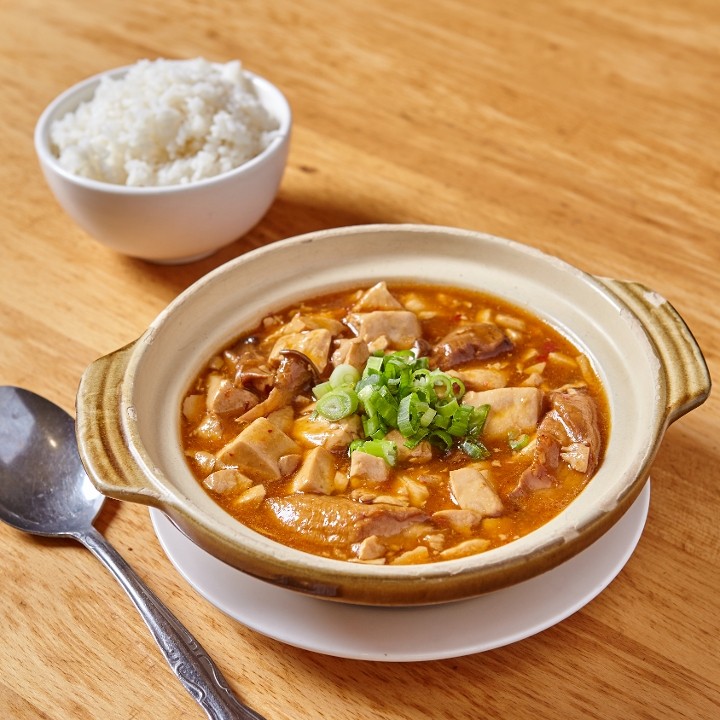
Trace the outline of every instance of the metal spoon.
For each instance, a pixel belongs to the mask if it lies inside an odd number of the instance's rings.
[[[144,583],[118,553],[92,525],[103,503],[104,497],[94,487],[86,474],[78,454],[73,418],[63,410],[41,396],[16,387],[0,386],[0,518],[15,528],[32,534],[73,538],[87,547],[110,571],[125,590],[145,621],[170,666],[188,691],[204,709],[208,717],[217,720],[265,720],[262,716],[238,701],[218,668],[197,641]]]

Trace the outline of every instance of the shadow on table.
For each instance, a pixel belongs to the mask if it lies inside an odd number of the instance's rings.
[[[243,237],[204,259],[183,265],[162,265],[131,258],[123,258],[124,262],[130,264],[135,272],[144,276],[149,282],[166,286],[176,295],[203,276],[223,264],[249,251],[272,243],[279,240],[314,231],[339,227],[377,223],[390,223],[403,221],[401,219],[369,213],[361,213],[331,202],[311,204],[280,196],[259,224]]]

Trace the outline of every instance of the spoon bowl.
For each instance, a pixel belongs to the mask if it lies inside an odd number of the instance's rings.
[[[44,536],[75,536],[94,521],[102,506],[104,498],[91,483],[84,469],[77,449],[73,419],[64,410],[31,392],[5,386],[0,388],[0,407],[4,410],[0,431],[0,519],[21,531]]]
[[[41,536],[71,537],[82,543],[100,560],[119,582],[140,613],[169,664],[184,686],[213,720],[264,720],[261,716],[243,704],[234,696],[221,672],[197,641],[147,586],[117,552],[92,525],[105,499],[95,488],[85,471],[77,449],[74,420],[65,411],[39,395],[23,389],[9,386],[0,386],[0,519],[19,530]]]

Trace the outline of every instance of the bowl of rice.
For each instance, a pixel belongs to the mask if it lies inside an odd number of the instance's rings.
[[[49,104],[37,122],[34,137],[35,147],[45,179],[62,207],[82,229],[104,245],[119,253],[159,263],[189,262],[208,255],[241,237],[262,219],[276,197],[287,162],[292,124],[291,108],[281,91],[267,80],[244,69],[239,61],[216,63],[198,57],[190,60],[147,60],[92,76],[65,91]]]

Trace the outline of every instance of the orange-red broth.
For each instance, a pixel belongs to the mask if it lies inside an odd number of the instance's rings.
[[[493,321],[503,328],[513,341],[514,349],[497,358],[466,364],[465,368],[485,367],[500,368],[508,373],[508,386],[521,385],[542,366],[540,387],[546,391],[568,385],[585,384],[600,409],[602,445],[604,449],[609,431],[609,411],[604,390],[588,360],[567,338],[529,312],[488,294],[444,287],[397,285],[390,288],[394,296],[408,309],[417,311],[425,339],[433,345],[459,324],[475,321]],[[494,486],[506,510],[502,516],[485,518],[469,537],[484,539],[487,549],[503,545],[529,533],[546,523],[564,509],[582,490],[589,479],[562,462],[552,487],[528,492],[511,499],[509,495],[530,460],[530,453],[515,453],[505,441],[486,444],[492,455],[486,462],[491,466]],[[205,393],[208,374],[221,372],[233,381],[234,367],[224,354],[252,335],[259,341],[259,347],[269,353],[273,343],[267,339],[277,334],[278,328],[299,313],[325,316],[341,320],[366,288],[357,290],[325,294],[274,313],[214,356],[196,378],[187,395]],[[473,462],[460,449],[442,453],[435,450],[431,462],[420,465],[406,465],[395,470],[381,491],[383,495],[397,492],[397,474],[413,478],[427,484],[429,495],[422,508],[429,515],[440,510],[457,508],[447,481],[448,472]],[[225,510],[247,526],[288,546],[326,556],[353,560],[352,553],[304,541],[304,537],[271,521],[265,503],[236,503],[237,494],[215,492],[204,489]],[[234,416],[218,416],[213,419],[221,429],[216,438],[199,437],[196,424],[183,419],[181,430],[183,449],[196,479],[201,485],[205,476],[193,459],[197,451],[215,453],[238,434],[238,424]],[[417,545],[418,540],[398,538],[382,562],[391,562]],[[266,499],[286,495],[293,476],[265,484]],[[455,533],[443,525],[444,549],[468,540],[467,532]],[[335,455],[338,472],[349,473],[349,459],[346,453]],[[309,413],[307,396],[295,403],[296,416]],[[430,548],[429,561],[441,559],[440,551]],[[349,495],[353,487],[349,483],[344,495]],[[333,367],[329,364],[325,378]]]

